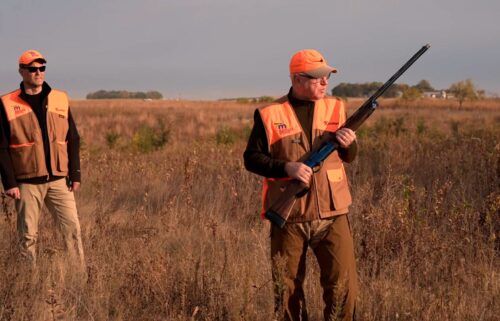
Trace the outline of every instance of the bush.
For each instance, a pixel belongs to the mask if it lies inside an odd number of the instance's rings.
[[[422,94],[420,90],[414,87],[409,87],[403,91],[402,98],[404,100],[409,101],[413,101],[418,99],[422,97]]]
[[[164,124],[160,122],[159,128],[154,128],[147,125],[141,125],[135,133],[132,138],[132,144],[133,148],[141,152],[151,152],[159,149],[165,145],[168,141],[170,136],[170,129],[166,128]]]
[[[422,135],[426,130],[427,129],[424,118],[423,120],[421,117],[417,122],[417,133],[418,135]]]
[[[230,128],[225,125],[217,130],[215,137],[217,145],[231,145],[239,141],[247,141],[250,136],[252,128],[249,126],[244,126],[243,128],[239,129]]]
[[[118,142],[120,138],[120,134],[116,132],[113,130],[106,132],[106,142],[108,147],[112,149],[116,147]]]
[[[404,117],[397,117],[393,119],[388,119],[384,117],[379,118],[374,125],[373,130],[375,134],[382,135],[398,136],[401,134],[406,132],[407,130],[404,125],[405,121]]]
[[[238,140],[239,136],[237,132],[233,129],[224,126],[217,130],[216,135],[216,143],[219,145],[231,145],[235,143]]]

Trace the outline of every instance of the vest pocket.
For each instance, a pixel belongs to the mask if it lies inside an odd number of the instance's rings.
[[[352,201],[345,173],[343,166],[336,168],[328,169],[326,172],[326,177],[328,184],[329,195],[325,197],[325,201],[329,200],[329,205],[328,207],[324,204],[326,208],[322,208],[322,210],[343,210],[347,208],[352,202]]]
[[[36,158],[34,142],[29,142],[29,143],[10,145],[10,154],[14,171],[15,176],[18,177],[24,175],[28,175],[35,174],[37,170],[36,162]]]
[[[68,172],[68,162],[67,146],[67,142],[63,141],[56,141],[56,162],[57,170],[60,172],[64,172],[64,173]]]

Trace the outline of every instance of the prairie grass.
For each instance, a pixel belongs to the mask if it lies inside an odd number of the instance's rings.
[[[155,101],[73,101],[72,108],[82,139],[82,189],[76,194],[87,262],[87,278],[78,275],[65,258],[61,240],[53,221],[46,212],[41,219],[38,266],[31,270],[16,255],[16,218],[11,200],[2,198],[3,211],[0,226],[0,320],[117,320],[173,321],[212,320],[273,320],[273,299],[269,253],[269,223],[260,220],[260,178],[245,171],[242,158],[256,105],[231,102]],[[382,101],[380,108],[358,132],[360,152],[356,161],[347,167],[354,201],[350,216],[354,235],[361,290],[358,307],[358,320],[488,320],[497,320],[500,309],[500,219],[500,107],[489,102],[476,102],[461,109],[424,100],[403,106],[398,101]],[[310,254],[306,284],[306,297],[311,321],[321,321],[322,305],[318,266]],[[154,133],[168,133],[168,139],[152,149],[133,148],[134,144],[149,144],[154,138],[134,139],[143,127]],[[349,114],[361,102],[349,101]]]

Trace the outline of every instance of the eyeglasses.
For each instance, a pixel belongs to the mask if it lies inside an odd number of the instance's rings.
[[[313,84],[319,83],[319,82],[323,81],[327,82],[331,75],[331,73],[329,73],[325,76],[318,78],[312,76],[304,73],[298,73],[298,75],[305,78],[310,79]]]
[[[35,67],[33,66],[22,66],[24,67],[20,67],[22,68],[29,71],[30,73],[34,73],[38,71],[43,72],[45,72],[46,68],[46,66]]]

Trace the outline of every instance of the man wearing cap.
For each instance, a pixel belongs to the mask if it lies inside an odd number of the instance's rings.
[[[80,188],[79,134],[69,109],[68,98],[64,92],[53,89],[45,82],[46,59],[36,50],[28,50],[19,57],[19,73],[22,78],[20,88],[1,97],[0,102],[0,173],[5,194],[15,199],[15,206],[18,214],[17,225],[21,253],[34,264],[36,260],[36,249],[39,220],[44,203],[59,223],[68,253],[75,263],[83,267],[84,260],[79,221],[73,192]]]
[[[317,258],[321,273],[320,282],[323,289],[324,311],[324,320],[353,320],[357,293],[357,278],[352,236],[347,214],[351,199],[343,162],[350,162],[354,159],[357,149],[355,132],[346,128],[338,129],[346,120],[344,104],[339,98],[325,97],[331,73],[337,73],[336,69],[328,65],[323,56],[315,50],[307,49],[298,52],[292,56],[289,67],[292,86],[288,94],[270,105],[259,108],[254,113],[254,125],[244,155],[245,167],[250,171],[264,177],[263,190],[263,213],[278,198],[284,185],[291,178],[301,181],[309,186],[309,191],[296,202],[283,229],[271,224],[271,253],[275,288],[276,312],[286,320],[308,320],[303,286],[306,268],[306,253],[309,246]],[[319,168],[312,169],[301,162],[317,146],[322,135],[327,132],[334,132],[341,147],[326,159]]]

